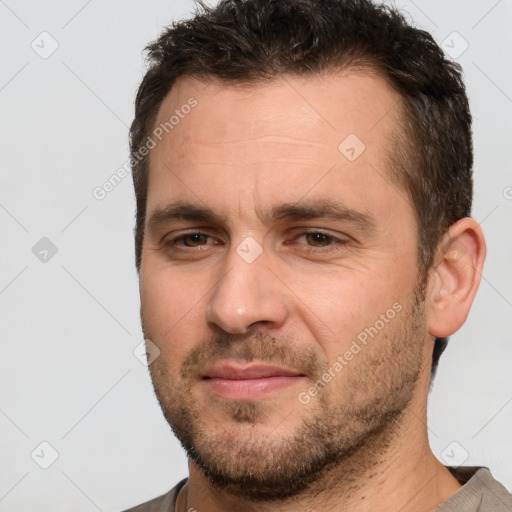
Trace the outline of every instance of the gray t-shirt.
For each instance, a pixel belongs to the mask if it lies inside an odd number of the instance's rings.
[[[447,467],[463,486],[447,500],[437,507],[434,512],[512,512],[512,496],[503,485],[493,478],[488,468],[478,467],[463,467],[455,468]],[[130,509],[124,512],[175,512],[175,504],[178,493],[185,483],[186,479],[180,482],[169,492],[150,501]]]

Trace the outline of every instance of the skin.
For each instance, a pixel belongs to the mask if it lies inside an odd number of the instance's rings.
[[[180,77],[162,104],[155,125],[164,122],[193,96],[198,104],[151,152],[146,223],[140,274],[141,311],[144,333],[162,352],[150,367],[154,386],[166,417],[185,446],[198,452],[205,467],[190,459],[188,484],[179,501],[177,510],[218,511],[373,510],[401,512],[432,510],[461,487],[428,448],[426,409],[434,337],[450,336],[464,323],[477,288],[485,254],[483,234],[474,219],[462,219],[450,227],[436,253],[435,263],[422,294],[418,290],[417,221],[406,193],[391,181],[386,170],[385,153],[398,126],[396,107],[399,98],[383,79],[372,73],[356,72],[310,77],[282,77],[269,82],[237,87]],[[216,394],[203,380],[200,372],[217,361],[245,361],[250,360],[275,362],[302,373],[293,383],[262,398],[234,399]],[[287,495],[258,496],[258,479],[286,467],[292,476],[302,458],[319,456],[320,446],[328,439],[337,458]],[[323,201],[337,201],[372,220],[372,228],[348,219],[317,218],[271,219],[271,209],[283,204],[315,207]],[[297,399],[348,350],[361,332],[377,323],[395,303],[402,308],[378,332],[307,404]],[[214,212],[216,220],[173,218],[152,224],[153,214],[178,200]],[[337,148],[348,134],[356,134],[366,147],[358,158],[350,162]],[[222,484],[204,474],[211,469],[233,477]],[[256,479],[244,489],[238,477],[251,472]],[[262,253],[249,264],[239,248]]]

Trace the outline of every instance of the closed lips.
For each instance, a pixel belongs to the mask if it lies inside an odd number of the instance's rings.
[[[299,371],[272,365],[254,364],[247,366],[243,366],[228,364],[220,364],[207,369],[203,374],[203,379],[210,379],[215,378],[222,379],[237,380],[260,379],[274,377],[302,377],[303,375]]]

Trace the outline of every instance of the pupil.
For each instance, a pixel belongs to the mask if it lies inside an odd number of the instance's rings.
[[[185,244],[187,245],[192,245],[199,244],[204,241],[203,240],[204,235],[198,234],[190,234],[192,235],[188,235],[188,243]]]
[[[327,241],[327,237],[325,234],[321,233],[311,233],[310,235],[309,233],[310,241],[314,244],[321,245],[325,245]]]

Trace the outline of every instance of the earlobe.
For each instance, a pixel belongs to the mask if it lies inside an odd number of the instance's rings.
[[[428,290],[428,329],[430,334],[436,337],[447,337],[457,331],[465,322],[475,295],[479,285],[485,257],[485,242],[482,231],[478,223],[473,218],[464,218],[451,225],[440,244],[436,259],[436,264],[430,275]]]

